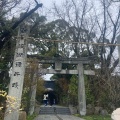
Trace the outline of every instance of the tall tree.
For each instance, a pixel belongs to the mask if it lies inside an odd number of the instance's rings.
[[[0,84],[2,84],[2,87],[7,85],[9,81],[9,74],[8,72],[12,64],[14,51],[15,49],[15,39],[16,41],[15,37],[11,37],[13,36],[17,36],[16,28],[24,21],[25,21],[25,19],[33,13],[39,8],[42,7],[42,4],[37,2],[37,0],[34,0],[35,4],[36,4],[34,8],[33,9],[29,9],[30,6],[26,6],[27,9],[25,13],[21,16],[19,17],[21,18],[15,18],[15,16],[11,19],[7,19],[7,15],[8,16],[12,15],[10,13],[13,9],[17,9],[17,8],[20,4],[23,1],[21,0],[11,0],[13,1],[6,0],[2,0],[4,1],[0,1]],[[6,85],[3,85],[4,84]]]
[[[1,29],[0,34],[1,32],[0,37],[0,51],[2,49],[6,42],[7,43],[8,42],[10,38],[9,38],[11,34],[11,30],[12,31],[16,30],[14,29],[17,28],[20,23],[21,23],[29,16],[34,12],[40,7],[42,7],[42,4],[37,2],[37,0],[34,0],[36,4],[36,6],[32,9],[30,10],[28,9],[24,14],[24,15],[21,16],[18,20],[13,23],[11,22],[10,26],[8,28],[7,27],[7,23],[6,25],[4,21],[5,20],[1,19],[0,24],[1,28],[4,28],[2,29]],[[19,4],[21,0],[17,1],[18,0],[15,0],[9,3],[9,1],[8,1],[4,3],[4,2],[3,0],[0,4],[1,7],[2,5],[1,12],[2,12],[1,15],[3,19],[3,16],[5,16],[6,10],[7,8],[8,11],[7,12],[15,7]],[[12,4],[12,7],[9,5]],[[4,29],[6,26],[7,29]],[[4,12],[5,10],[5,14]],[[28,7],[29,8],[29,5]]]

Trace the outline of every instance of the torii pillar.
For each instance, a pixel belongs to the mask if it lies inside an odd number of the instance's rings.
[[[80,115],[84,115],[82,116],[86,115],[86,104],[85,91],[84,77],[83,63],[78,63],[78,80],[79,78],[78,83],[78,102]]]

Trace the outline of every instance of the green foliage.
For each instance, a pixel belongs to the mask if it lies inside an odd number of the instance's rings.
[[[0,69],[3,69],[5,65],[6,64],[0,63]]]
[[[38,115],[34,114],[33,115],[29,115],[27,116],[27,120],[34,120],[34,118]]]
[[[59,79],[57,75],[55,74],[49,79],[52,80],[58,80]]]
[[[69,99],[67,94],[61,94],[60,103],[62,105],[67,106],[68,104],[68,99]]]
[[[101,91],[100,94],[99,103],[102,104],[100,105],[107,109],[108,107],[108,103],[110,100],[109,96],[108,98],[109,92],[105,90]]]
[[[96,115],[92,115],[90,116],[79,116],[82,118],[86,120],[111,120],[111,117],[110,116],[106,116]]]
[[[69,88],[68,93],[69,91],[68,95],[69,93],[69,100],[70,104],[77,105],[78,101],[78,76],[76,75],[72,75],[71,79],[70,80]]]
[[[52,78],[57,78],[59,79],[55,80],[55,91],[57,99],[57,102],[62,105],[66,105],[64,106],[68,105],[68,88],[69,80],[64,77],[64,75],[59,75],[55,77]]]
[[[89,80],[89,77],[85,75],[84,74],[85,87],[86,100],[87,104],[94,104],[95,100],[94,96],[92,92]]]
[[[77,95],[78,91],[78,77],[75,75],[73,75],[70,80],[69,89],[70,95],[77,96],[78,94]]]
[[[37,82],[37,86],[36,95],[37,102],[38,100],[41,104],[43,100],[43,94],[45,90],[44,84],[44,80],[41,78],[39,78]]]
[[[52,48],[48,50],[50,51],[46,51],[45,56],[50,57],[55,55],[56,53],[56,48],[54,47],[50,47]]]

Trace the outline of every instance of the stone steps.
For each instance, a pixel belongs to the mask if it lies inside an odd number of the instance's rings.
[[[55,107],[50,107],[44,106],[46,107],[40,107],[39,115],[40,114],[56,114],[69,115],[71,114],[69,108],[67,107],[57,107],[59,106]]]

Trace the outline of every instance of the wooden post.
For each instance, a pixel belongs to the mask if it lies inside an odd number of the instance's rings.
[[[83,70],[84,72],[83,67],[83,63],[78,63],[78,74],[79,78],[78,85],[78,99],[79,111],[80,115],[86,115],[86,104],[85,91],[84,79],[84,75]]]
[[[33,77],[33,81],[35,81],[31,83],[35,83],[31,86],[31,95],[30,98],[31,96],[30,100],[30,104],[29,113],[31,116],[34,112],[35,104],[36,90],[37,86],[36,73],[35,73]]]
[[[27,39],[29,30],[28,29],[27,25],[23,24],[25,25],[21,25],[20,30],[19,28],[18,36],[16,44],[16,48],[15,52],[13,65],[12,69],[12,73],[10,81],[9,88],[8,96],[12,97],[14,98],[8,98],[11,99],[11,103],[7,103],[8,105],[8,106],[5,113],[4,120],[18,120],[19,118],[19,112],[21,101],[22,92],[23,86],[24,76],[25,72],[25,68],[27,52]],[[15,100],[12,99],[15,98]]]
[[[34,112],[36,99],[35,100],[36,96],[37,82],[38,76],[37,78],[38,74],[38,69],[36,65],[36,67],[34,71],[30,71],[33,72],[34,75],[33,76],[31,82],[30,96],[30,104],[29,109],[29,113],[31,116]],[[37,61],[36,64],[37,65]]]

